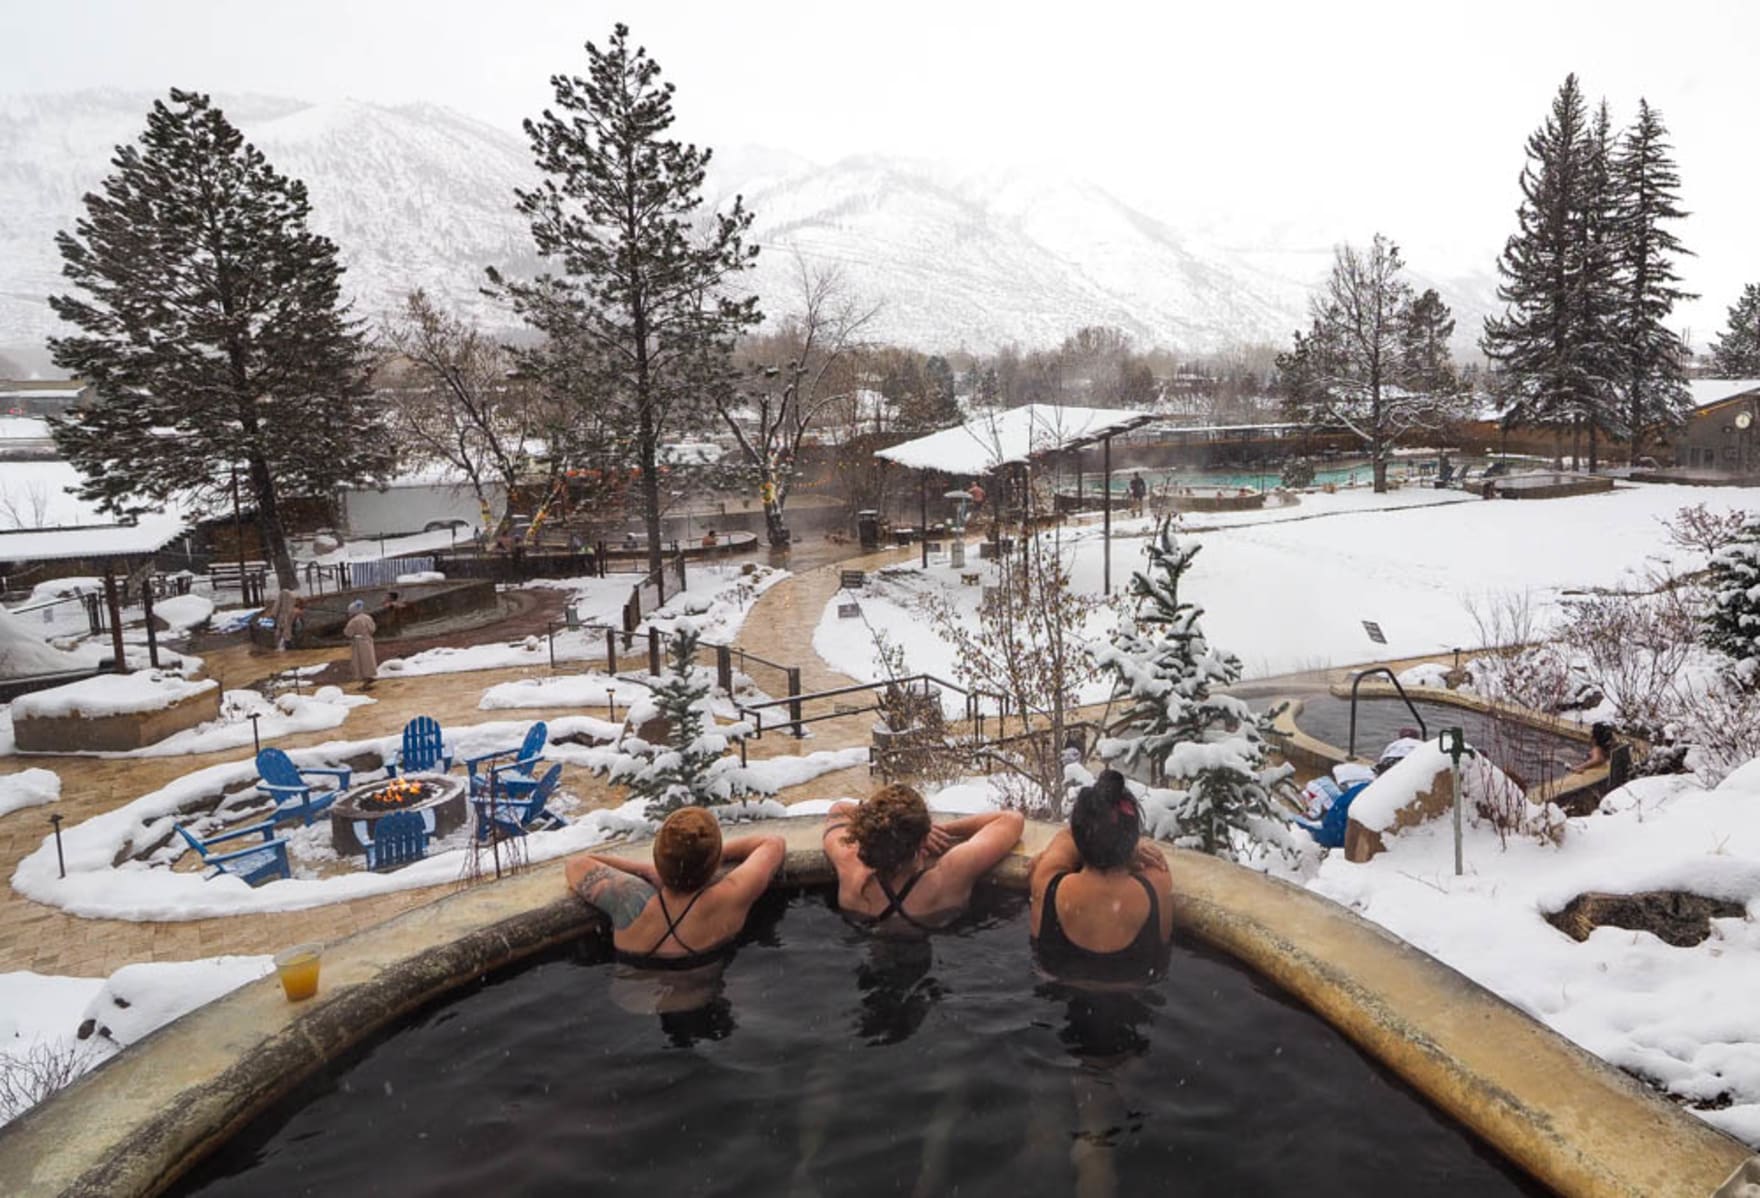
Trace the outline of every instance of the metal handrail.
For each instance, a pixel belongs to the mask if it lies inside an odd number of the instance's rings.
[[[1348,756],[1355,758],[1355,748],[1357,721],[1358,692],[1361,684],[1368,677],[1384,673],[1392,683],[1397,693],[1417,722],[1422,739],[1427,740],[1427,727],[1426,723],[1392,670],[1387,667],[1375,667],[1359,672],[1354,676],[1351,691],[1351,703],[1349,733]]]
[[[880,690],[896,685],[909,686],[918,682],[930,683],[962,695],[966,698],[967,720],[975,722],[982,719],[982,712],[977,709],[978,700],[988,697],[997,701],[999,716],[1006,715],[1007,698],[997,693],[970,689],[925,672],[894,679],[849,685],[815,692],[802,693],[748,704],[736,704],[736,710],[742,718],[749,714],[756,717],[755,737],[761,738],[766,726],[763,717],[763,710],[781,706],[797,707],[811,701]],[[809,723],[861,713],[873,709],[866,707],[854,711],[835,712],[820,716],[792,718],[770,726],[777,728],[799,728]]]

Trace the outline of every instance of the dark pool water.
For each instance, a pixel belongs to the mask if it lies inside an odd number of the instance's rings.
[[[1587,745],[1507,719],[1499,720],[1480,712],[1442,704],[1416,702],[1432,741],[1443,727],[1462,726],[1467,743],[1486,752],[1494,763],[1529,787],[1562,777],[1573,763],[1587,756]],[[1358,756],[1372,761],[1403,727],[1416,725],[1406,705],[1396,698],[1364,698],[1358,703],[1356,748]],[[1341,749],[1349,747],[1350,699],[1321,694],[1305,698],[1295,724],[1305,732]]]
[[[1140,994],[1088,994],[1047,982],[1032,969],[1021,898],[989,891],[959,928],[925,943],[880,942],[846,926],[819,892],[769,897],[707,1007],[692,1014],[631,1013],[647,992],[588,944],[475,987],[356,1054],[248,1127],[174,1192],[207,1195],[698,1195],[1087,1194],[1490,1195],[1540,1192],[1316,1019],[1239,967],[1195,947],[1176,945],[1168,978]]]

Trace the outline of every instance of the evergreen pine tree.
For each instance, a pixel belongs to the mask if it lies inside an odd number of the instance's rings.
[[[711,707],[712,678],[708,670],[695,664],[701,633],[688,621],[680,621],[673,633],[668,650],[668,673],[650,684],[654,706],[667,723],[668,739],[666,745],[650,746],[638,743],[630,747],[641,762],[629,771],[631,796],[645,799],[648,818],[659,819],[683,806],[726,801],[749,790],[735,776],[738,760],[723,757],[729,746],[746,736],[745,724],[716,726]]]
[[[1630,462],[1637,462],[1646,426],[1680,424],[1691,405],[1683,369],[1688,349],[1666,323],[1676,302],[1697,297],[1679,288],[1672,258],[1687,252],[1666,223],[1686,217],[1678,202],[1679,179],[1661,116],[1640,98],[1637,121],[1623,136],[1614,162],[1618,248],[1622,297],[1616,324],[1625,369],[1619,386],[1624,398],[1624,422],[1630,434]]]
[[[733,298],[723,287],[755,259],[758,249],[743,242],[753,218],[738,197],[698,230],[709,151],[670,139],[673,89],[643,47],[630,48],[627,26],[619,23],[604,50],[588,42],[589,77],[553,76],[556,109],[523,124],[545,179],[534,189],[517,191],[517,209],[529,219],[537,252],[561,269],[524,284],[488,271],[490,282],[532,326],[549,337],[548,345],[525,355],[525,366],[592,415],[614,413],[636,452],[650,571],[662,569],[659,449],[670,428],[691,414],[687,407],[732,386],[732,341],[761,318],[756,297]]]
[[[1149,766],[1172,791],[1160,805],[1153,791],[1146,809],[1157,814],[1146,829],[1153,835],[1216,855],[1233,856],[1238,836],[1255,836],[1254,822],[1272,816],[1272,790],[1292,773],[1291,767],[1266,765],[1272,717],[1254,712],[1245,701],[1214,691],[1240,680],[1242,668],[1237,656],[1211,647],[1198,624],[1204,611],[1180,597],[1179,586],[1200,546],[1181,546],[1170,521],[1164,521],[1147,547],[1148,568],[1133,574],[1129,593],[1135,601],[1134,622],[1122,623],[1110,646],[1097,654],[1098,665],[1114,674],[1113,696],[1125,704],[1120,737],[1101,742],[1101,754],[1122,768]]]
[[[1622,297],[1618,210],[1614,173],[1612,125],[1606,100],[1601,101],[1584,141],[1581,198],[1581,264],[1573,286],[1576,319],[1581,331],[1581,361],[1584,390],[1577,402],[1572,425],[1587,434],[1589,470],[1597,470],[1599,435],[1620,436],[1624,431],[1624,421],[1617,399],[1617,387],[1627,375],[1626,355],[1619,328]]]
[[[1706,619],[1705,640],[1710,647],[1729,656],[1737,663],[1739,679],[1748,687],[1760,687],[1760,515],[1752,515],[1745,523],[1738,537],[1712,557],[1707,580],[1711,603]]]
[[[340,300],[341,268],[334,244],[306,229],[310,209],[304,184],[279,174],[204,95],[172,89],[168,102],[155,101],[139,144],[118,147],[100,194],[88,194],[74,232],[56,235],[65,275],[84,295],[50,297],[54,312],[81,332],[49,341],[56,364],[91,382],[98,399],[51,423],[59,450],[86,478],[80,494],[121,515],[181,496],[218,501],[227,495],[235,472],[281,587],[297,585],[281,511],[286,494],[328,496],[341,484],[375,481],[390,468],[390,443],[381,408],[368,388],[365,337]]]
[[[1750,283],[1744,287],[1741,297],[1728,311],[1728,325],[1724,334],[1712,344],[1714,370],[1721,377],[1739,379],[1760,378],[1760,284]]]
[[[1457,323],[1436,289],[1428,289],[1411,301],[1400,319],[1400,351],[1403,362],[1403,378],[1408,389],[1433,396],[1447,396],[1459,392],[1459,380],[1449,345]]]
[[[1590,233],[1604,228],[1606,191],[1582,94],[1574,73],[1561,85],[1545,123],[1527,139],[1528,162],[1521,177],[1522,201],[1517,210],[1518,229],[1500,255],[1498,299],[1506,305],[1502,318],[1486,318],[1481,346],[1499,368],[1510,398],[1512,419],[1527,423],[1575,428],[1586,414],[1598,415],[1605,406],[1608,384],[1606,329],[1598,324],[1608,275],[1601,261],[1591,261]]]

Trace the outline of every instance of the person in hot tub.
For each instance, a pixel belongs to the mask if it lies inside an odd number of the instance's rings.
[[[1029,876],[1032,942],[1042,968],[1059,979],[1103,983],[1131,983],[1149,980],[1164,968],[1172,930],[1172,879],[1161,851],[1141,841],[1141,811],[1118,771],[1108,769],[1076,795],[1068,824],[1033,861]]]
[[[564,875],[571,891],[611,919],[613,944],[620,962],[644,970],[688,970],[724,962],[751,909],[782,865],[786,850],[780,836],[747,836],[724,841],[716,817],[701,807],[684,807],[668,816],[653,841],[653,865],[582,853],[568,861]],[[717,870],[728,861],[738,863],[717,881]]]
[[[838,876],[837,905],[848,919],[885,932],[926,932],[947,923],[968,905],[975,882],[1006,857],[1021,837],[1025,820],[1019,812],[985,812],[934,825],[922,796],[909,786],[894,784],[883,787],[861,804],[840,801],[829,810],[822,838],[823,847]]]

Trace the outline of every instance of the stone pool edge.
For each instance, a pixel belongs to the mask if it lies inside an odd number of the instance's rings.
[[[1262,874],[1197,854],[1172,850],[1179,925],[1278,984],[1521,1168],[1565,1195],[1710,1195],[1750,1157],[1747,1147],[1665,1101],[1446,966],[1328,900]],[[321,994],[305,1004],[288,1004],[273,977],[249,984],[161,1029],[0,1130],[0,1194],[130,1197],[160,1194],[217,1145],[337,1056],[458,985],[594,930],[592,910],[561,892],[560,865],[552,862],[505,880],[449,895],[325,947]],[[781,832],[791,841],[782,884],[811,884],[830,880],[813,818],[741,826],[741,832]],[[1023,887],[1029,855],[1048,839],[1055,827],[1033,822],[1020,848],[997,869],[996,882]],[[646,841],[599,846],[600,853],[647,853]]]

